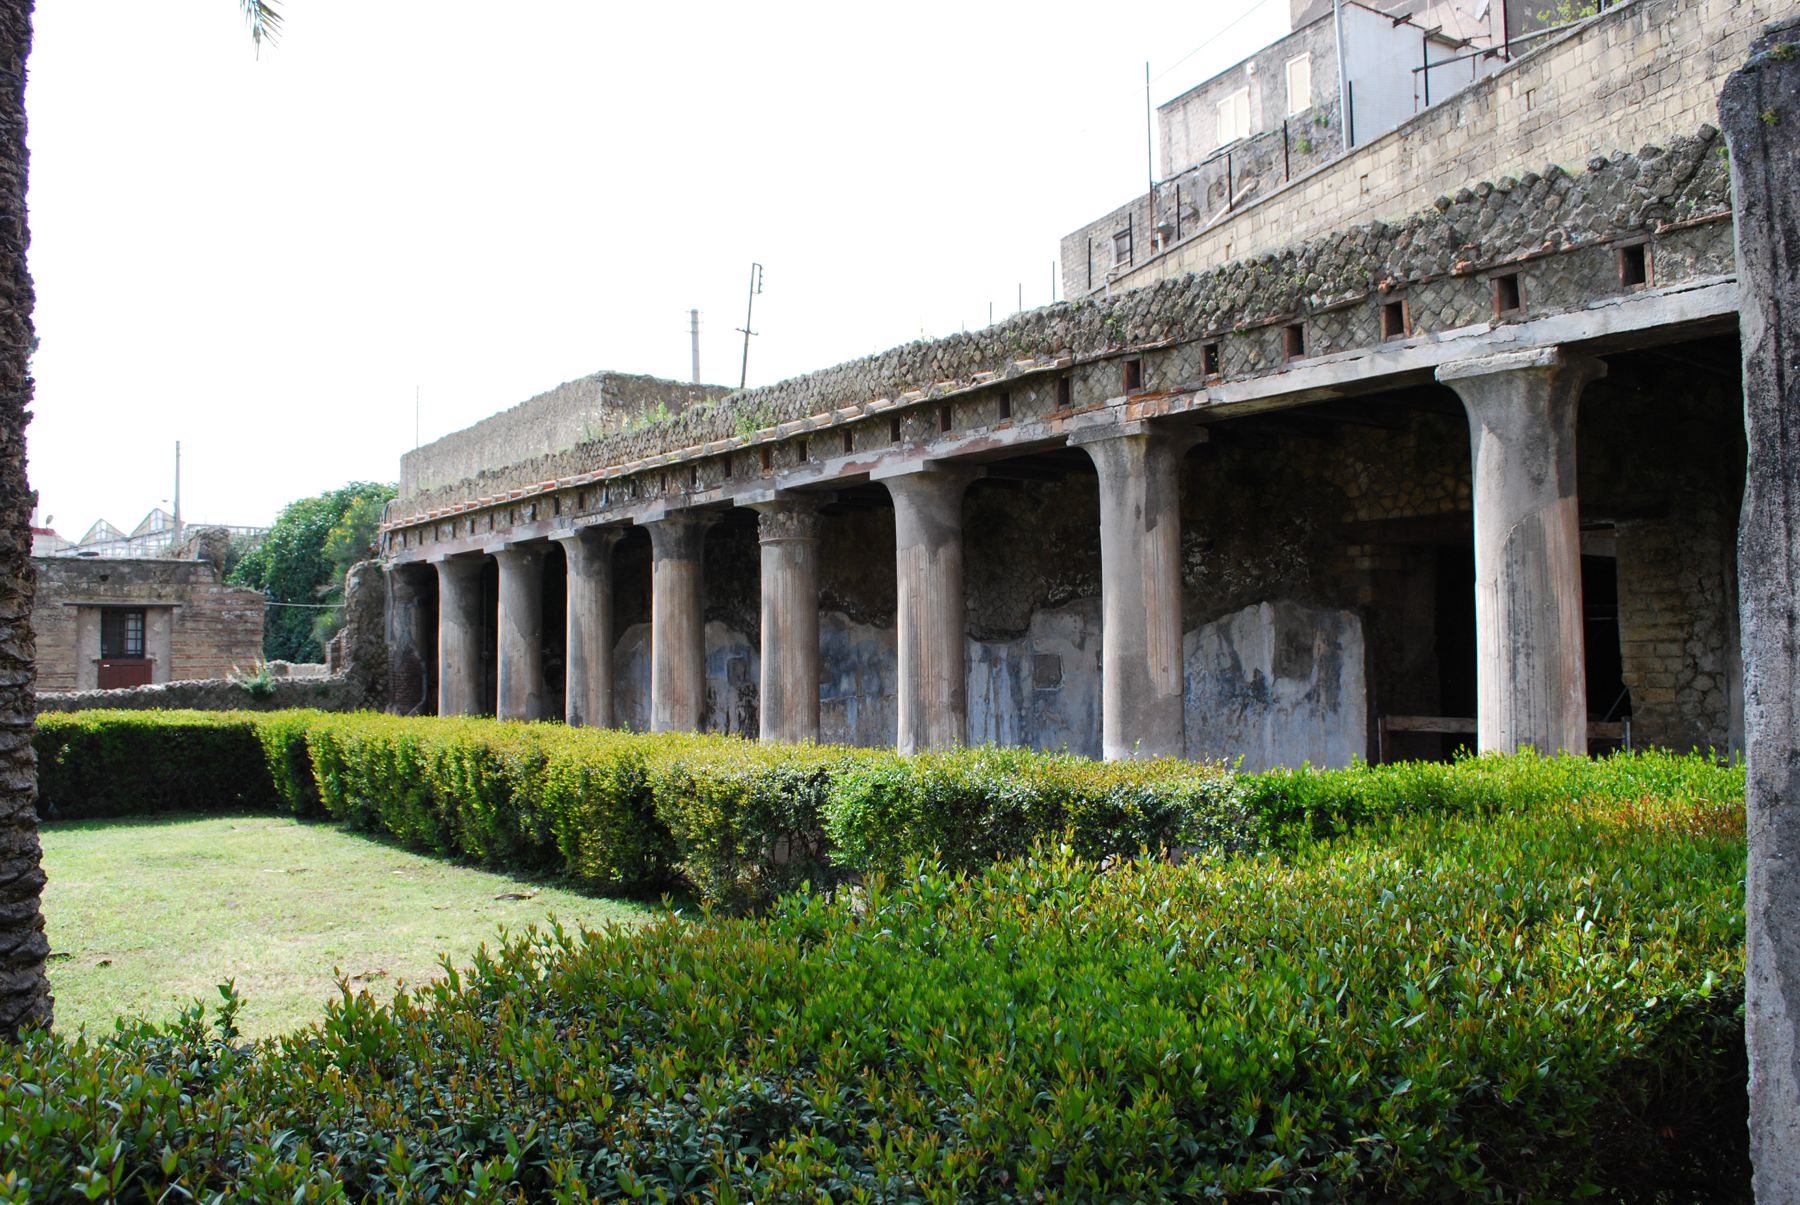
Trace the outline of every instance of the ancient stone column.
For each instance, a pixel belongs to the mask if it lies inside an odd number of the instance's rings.
[[[761,560],[761,660],[760,737],[768,741],[817,741],[819,732],[819,516],[816,502],[805,499],[781,499],[752,506],[759,514],[758,526]]]
[[[616,528],[590,527],[556,539],[566,552],[567,588],[565,719],[570,726],[612,727],[613,721],[613,549],[622,533]]]
[[[544,636],[542,619],[544,546],[538,543],[506,546],[495,553],[499,568],[498,634],[497,647],[497,710],[500,719],[533,720],[545,718]]]
[[[481,577],[485,559],[477,556],[451,557],[435,563],[439,578],[438,713],[442,716],[469,716],[481,714],[485,709],[481,694],[482,670],[482,617]]]
[[[1185,755],[1183,653],[1179,494],[1179,470],[1183,457],[1202,432],[1145,429],[1078,440],[1095,464],[1099,480],[1102,574],[1102,670],[1103,752],[1107,760]]]
[[[1800,346],[1800,187],[1800,20],[1771,26],[1753,46],[1749,62],[1726,81],[1720,102],[1721,124],[1729,144],[1733,192],[1748,459],[1740,532],[1739,566],[1748,819],[1746,1018],[1750,1142],[1755,1196],[1759,1205],[1800,1203],[1800,755],[1800,603],[1795,596],[1800,567]]]
[[[1469,418],[1472,444],[1477,644],[1478,745],[1481,750],[1510,752],[1529,746],[1544,754],[1587,752],[1587,719],[1576,460],[1576,418],[1581,388],[1605,372],[1600,361],[1567,355],[1552,347],[1442,365],[1436,375],[1460,395]]]
[[[966,640],[964,570],[961,514],[963,495],[974,473],[955,469],[931,469],[885,478],[895,509],[897,582],[898,718],[897,749],[904,754],[959,745],[966,740]]]
[[[705,648],[703,588],[703,539],[713,517],[694,513],[679,513],[645,523],[652,542],[651,730],[658,732],[697,732],[702,728],[705,694]]]

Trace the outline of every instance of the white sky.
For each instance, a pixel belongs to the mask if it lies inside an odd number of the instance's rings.
[[[218,522],[267,523],[285,502],[357,479],[393,480],[414,437],[416,385],[426,441],[598,368],[689,377],[688,309],[701,309],[703,378],[736,384],[749,263],[765,264],[748,377],[758,385],[988,319],[1049,301],[1059,237],[1145,190],[1144,61],[1150,60],[1158,104],[1286,32],[1288,0],[1070,5],[918,2],[901,6],[774,4],[288,0],[286,36],[256,59],[234,0],[42,2],[29,69],[31,266],[38,286],[35,418],[28,432],[31,476],[44,512],[72,539],[102,516],[127,529],[171,494],[174,440],[183,442],[183,515]]]

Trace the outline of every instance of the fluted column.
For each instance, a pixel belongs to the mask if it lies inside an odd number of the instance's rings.
[[[705,653],[703,583],[703,539],[713,517],[694,513],[678,513],[644,524],[652,540],[651,731],[696,732],[702,727],[705,693]]]
[[[784,499],[756,504],[761,560],[761,669],[760,734],[763,740],[817,741],[819,733],[819,517],[816,502],[803,499]]]
[[[485,560],[480,556],[452,557],[436,562],[439,584],[438,689],[438,713],[442,716],[469,716],[481,714],[485,709],[481,694],[481,636],[483,624],[481,592],[481,576]]]
[[[612,727],[613,723],[613,550],[622,533],[619,529],[593,527],[555,538],[565,551],[567,567],[566,694],[565,719],[570,726]]]
[[[545,718],[545,691],[543,622],[543,559],[545,550],[542,544],[510,545],[495,552],[499,573],[497,696],[498,716],[503,719],[534,720]]]
[[[1183,455],[1201,437],[1198,432],[1142,429],[1080,441],[1098,471],[1102,573],[1102,669],[1103,751],[1107,760],[1185,755],[1179,477]]]
[[[966,640],[964,568],[961,514],[963,497],[973,472],[953,469],[931,469],[888,478],[884,481],[894,501],[896,533],[898,679],[897,686],[898,748],[903,754],[959,745],[966,741]]]
[[[1461,397],[1469,418],[1472,444],[1477,645],[1478,743],[1480,750],[1510,752],[1528,746],[1546,754],[1587,751],[1587,719],[1576,461],[1576,416],[1582,387],[1605,373],[1602,362],[1547,348],[1442,365],[1436,375]]]

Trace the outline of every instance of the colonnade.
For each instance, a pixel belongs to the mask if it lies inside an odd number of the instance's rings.
[[[1471,425],[1480,748],[1586,749],[1586,718],[1574,419],[1581,389],[1603,366],[1550,349],[1444,365],[1437,376],[1461,397]],[[1103,750],[1107,759],[1184,755],[1180,466],[1201,431],[1138,421],[1070,439],[1094,461],[1100,496]],[[980,471],[947,461],[871,473],[890,493],[895,513],[898,749],[907,753],[962,744],[967,732],[966,646],[962,514],[964,493]],[[749,505],[758,513],[761,585],[761,737],[781,741],[817,740],[819,733],[819,502],[805,495],[779,494]],[[651,729],[694,732],[702,725],[706,682],[703,548],[711,514],[676,509],[641,522],[652,544]],[[621,528],[593,527],[555,537],[567,555],[566,712],[570,725],[613,724],[613,553]],[[542,626],[545,541],[505,544],[490,551],[499,566],[497,710],[502,719],[547,719]],[[482,552],[439,558],[439,714],[474,714],[481,710]]]

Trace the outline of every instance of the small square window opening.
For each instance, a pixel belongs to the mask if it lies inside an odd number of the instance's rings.
[[[1523,308],[1523,296],[1521,280],[1518,273],[1507,273],[1493,277],[1494,308],[1496,316],[1520,312]]]
[[[998,414],[1000,421],[1009,420],[1012,416],[1012,402],[1010,392],[1003,391],[998,394]]]
[[[1072,379],[1067,375],[1058,377],[1056,403],[1058,409],[1065,409],[1073,406],[1073,396]]]
[[[1141,358],[1130,358],[1123,361],[1123,388],[1128,393],[1135,392],[1143,389],[1143,375]]]
[[[1203,345],[1202,352],[1202,365],[1203,375],[1208,378],[1217,378],[1222,376],[1222,365],[1221,344],[1217,342],[1208,342]]]
[[[1641,243],[1618,248],[1618,266],[1620,285],[1624,290],[1645,286],[1648,282],[1648,270],[1647,253],[1645,244]]]
[[[1306,355],[1305,333],[1303,324],[1296,323],[1284,327],[1282,332],[1284,357],[1289,360],[1299,359]]]
[[[1395,299],[1381,304],[1381,335],[1383,340],[1403,338],[1409,333],[1407,307],[1404,299]]]

